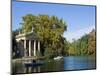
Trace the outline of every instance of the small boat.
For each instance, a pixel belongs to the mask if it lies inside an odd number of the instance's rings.
[[[38,62],[36,63],[25,63],[25,66],[35,66],[33,67],[38,66],[45,64],[42,62]]]
[[[34,66],[34,67],[43,65],[45,63],[41,61],[42,62],[38,62],[34,61],[32,62],[27,62],[23,63],[25,64],[25,66],[29,67],[30,66]]]
[[[55,59],[53,60],[59,60],[63,58],[63,56],[58,56],[53,58]]]

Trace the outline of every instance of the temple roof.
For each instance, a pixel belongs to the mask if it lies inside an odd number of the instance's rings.
[[[16,36],[16,39],[19,39],[25,37],[23,38],[30,39],[38,39],[37,35],[33,32],[31,30],[31,32],[20,34]]]

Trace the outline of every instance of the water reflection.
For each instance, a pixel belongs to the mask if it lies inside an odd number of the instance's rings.
[[[64,58],[64,70],[75,70],[86,69],[91,68],[88,66],[92,64],[89,64],[87,58],[83,57],[85,58],[81,57],[75,57],[77,58],[73,57],[69,57],[67,58],[68,57]],[[90,62],[90,61],[89,60],[89,62]]]
[[[40,72],[40,66],[36,66],[38,67],[25,67],[24,69],[24,73],[30,73],[35,72],[33,73]]]
[[[75,57],[71,56],[69,57],[65,57],[61,60],[57,61],[53,60],[46,61],[44,65],[33,67],[35,66],[31,67],[26,67],[24,64],[20,63],[13,64],[13,73],[33,73],[46,72],[61,71],[77,70],[90,69],[95,69],[96,68],[95,59],[96,58],[88,57],[81,57],[75,56],[77,57],[73,56]]]

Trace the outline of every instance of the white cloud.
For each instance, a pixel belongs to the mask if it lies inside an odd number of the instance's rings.
[[[78,39],[84,35],[87,34],[93,30],[91,29],[95,29],[95,25],[82,29],[72,32],[66,32],[64,33],[64,37],[70,42],[74,41],[73,40],[73,39],[77,40]]]

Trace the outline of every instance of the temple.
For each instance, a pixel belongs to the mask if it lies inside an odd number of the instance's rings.
[[[16,40],[18,43],[18,49],[20,49],[21,53],[21,55],[25,57],[30,56],[39,56],[40,54],[40,40],[39,39],[34,32],[33,28],[32,31],[27,33],[22,33],[24,34],[18,33],[20,34],[16,36]]]

